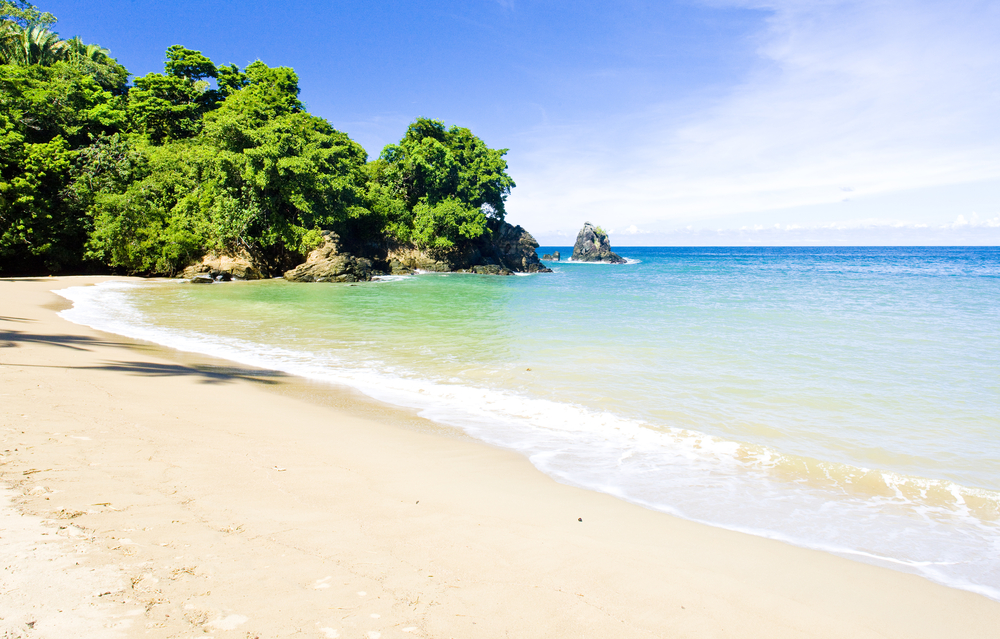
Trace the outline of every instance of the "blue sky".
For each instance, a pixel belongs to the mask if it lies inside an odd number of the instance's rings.
[[[510,171],[518,184],[509,200],[508,219],[529,228],[543,244],[567,244],[585,220],[603,225],[617,244],[1000,244],[1000,44],[1000,3],[967,1],[715,0],[680,2],[578,2],[509,0],[354,2],[145,2],[80,0],[40,3],[59,18],[58,32],[103,45],[135,74],[162,70],[163,51],[174,43],[200,50],[218,63],[262,61],[296,69],[308,109],[351,135],[374,157],[419,115],[469,127],[491,146],[509,148]]]

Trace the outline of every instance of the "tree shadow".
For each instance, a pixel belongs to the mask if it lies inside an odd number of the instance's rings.
[[[149,377],[191,376],[200,378],[200,382],[211,384],[242,380],[266,384],[276,384],[278,379],[289,377],[286,373],[262,369],[244,368],[234,366],[165,364],[149,362],[129,361],[106,361],[100,365],[75,367],[71,366],[54,366],[31,364],[1,364],[12,366],[110,371]],[[145,350],[152,350],[154,348],[135,343],[105,340],[88,336],[57,334],[46,335],[17,331],[0,331],[0,348],[16,348],[24,344],[43,344],[80,351],[91,351],[93,347],[114,347]]]
[[[112,371],[147,377],[172,377],[177,376],[200,377],[200,383],[215,384],[241,380],[271,385],[279,383],[280,380],[290,376],[280,371],[244,368],[232,366],[163,364],[147,362],[127,361],[109,362],[98,366],[72,367],[78,370],[93,370]]]
[[[26,323],[31,322],[35,322],[39,321],[35,319],[7,316],[0,316],[0,321],[11,322]]]
[[[290,376],[284,372],[262,369],[253,369],[230,366],[165,364],[149,362],[129,361],[107,361],[101,365],[89,366],[58,366],[27,364],[0,364],[12,366],[40,368],[58,368],[68,370],[87,370],[117,372],[146,377],[197,377],[200,383],[211,384],[227,383],[238,380],[270,385],[278,384],[281,380]]]
[[[91,350],[86,346],[108,346],[142,348],[142,346],[129,343],[109,341],[86,336],[53,334],[48,335],[28,333],[22,331],[10,330],[8,331],[0,331],[0,348],[15,348],[23,343],[44,344],[84,351]]]

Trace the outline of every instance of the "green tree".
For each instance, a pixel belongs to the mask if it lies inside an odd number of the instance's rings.
[[[298,97],[298,83],[294,72],[285,68],[271,69],[259,61],[247,67],[248,86],[231,94],[218,109],[205,117],[205,138],[218,148],[219,189],[214,218],[220,236],[226,245],[244,248],[277,268],[287,259],[304,251],[303,239],[307,231],[316,227],[335,228],[343,226],[349,219],[365,217],[370,213],[364,208],[366,151],[345,134],[334,129],[326,121],[303,112]]]
[[[74,190],[88,205],[88,214],[93,220],[93,228],[87,247],[87,258],[133,273],[172,275],[202,255],[212,239],[208,219],[212,201],[210,149],[189,141],[175,142],[157,146],[136,145],[118,137],[103,140],[82,153],[75,172]]]
[[[0,186],[0,271],[25,271],[43,267],[47,270],[58,271],[79,261],[80,252],[87,230],[83,220],[62,207],[61,193],[66,184],[65,176],[71,166],[72,154],[64,138],[57,137],[46,143],[18,144],[19,136],[11,131],[9,119],[4,116],[0,123],[5,129],[0,135],[6,143],[3,149],[6,160]]]
[[[92,77],[73,68],[66,63],[61,62],[49,67],[38,66],[22,67],[0,64],[0,106],[9,114],[17,129],[25,135],[25,142],[46,142],[58,135],[64,137],[75,148],[88,144],[101,135],[115,131],[124,124],[125,118],[122,99],[103,89]]]
[[[2,1],[0,5],[0,63],[20,66],[39,65],[51,65],[61,61],[68,62],[75,68],[94,77],[100,86],[116,95],[124,94],[129,73],[110,56],[110,52],[99,45],[83,43],[79,37],[63,40],[49,28],[57,21],[52,14],[42,12],[27,3]]]
[[[298,77],[292,69],[285,67],[272,68],[259,61],[250,64],[242,74],[233,64],[224,75],[227,83],[225,89],[227,96],[220,112],[214,113],[205,121],[211,125],[210,138],[219,145],[230,150],[241,150],[255,145],[251,132],[258,130],[273,119],[304,111],[303,105],[298,97],[299,93]]]
[[[189,79],[153,73],[134,79],[134,86],[128,93],[128,112],[130,130],[143,135],[155,144],[192,137],[200,131],[203,110],[202,93]]]
[[[415,207],[418,202],[425,201],[432,206],[446,199],[454,198],[470,208],[480,208],[489,217],[501,220],[505,217],[505,201],[515,184],[506,172],[505,149],[495,150],[488,147],[468,129],[454,126],[447,129],[442,121],[420,118],[410,125],[400,144],[386,145],[380,157],[390,166],[385,177],[410,207]]]
[[[200,132],[204,114],[216,108],[222,97],[218,92],[209,88],[209,83],[204,79],[217,76],[217,70],[213,62],[198,51],[187,49],[180,45],[173,45],[166,50],[165,74],[151,73],[135,79],[134,86],[128,93],[128,109],[130,121],[130,130],[142,135],[155,144],[193,137]]]
[[[481,209],[468,206],[456,198],[446,198],[433,205],[423,201],[419,202],[413,211],[413,222],[414,226],[412,240],[417,247],[446,252],[466,240],[478,238],[486,231],[487,220]]]
[[[78,36],[64,42],[64,52],[65,60],[73,67],[93,77],[100,86],[114,95],[123,95],[126,91],[129,74],[127,70],[114,59],[110,57],[110,51],[96,44],[85,44]]]
[[[64,61],[50,66],[26,66],[0,65],[0,271],[22,271],[34,269],[60,270],[80,264],[89,221],[66,192],[70,180],[69,173],[78,149],[119,128],[124,120],[121,99],[102,89],[92,77],[73,68]]]
[[[0,272],[73,269],[89,263],[144,274],[173,274],[209,250],[245,250],[273,272],[288,266],[323,239],[319,229],[337,230],[347,243],[364,249],[388,243],[413,244],[431,251],[450,252],[480,237],[505,216],[504,203],[514,183],[506,172],[505,150],[492,150],[468,130],[421,117],[412,123],[400,143],[387,146],[379,158],[369,163],[364,149],[326,121],[308,114],[299,98],[298,77],[292,69],[254,62],[242,70],[234,64],[218,66],[200,52],[176,44],[166,50],[164,73],[149,73],[128,86],[129,72],[102,47],[74,38],[63,41],[51,28],[57,20],[23,0],[0,0]]]
[[[214,63],[199,51],[191,50],[179,45],[172,45],[167,49],[166,54],[165,70],[167,75],[183,78],[193,82],[217,77],[217,69]]]
[[[0,0],[0,24],[9,22],[21,27],[26,27],[30,25],[40,25],[46,28],[53,26],[58,20],[52,13],[42,12],[38,8],[23,0]]]
[[[390,166],[384,159],[379,158],[367,164],[365,168],[367,187],[365,198],[369,215],[362,219],[350,221],[350,231],[375,243],[408,244],[413,240],[414,217],[412,208],[402,199],[389,178]]]
[[[25,27],[20,27],[16,23],[8,22],[3,24],[0,34],[0,63],[23,66],[36,65],[48,65],[65,58],[65,44],[56,33],[39,24],[30,24]]]
[[[248,86],[249,80],[246,75],[234,64],[219,66],[217,72],[217,79],[218,91],[222,97],[228,96]]]

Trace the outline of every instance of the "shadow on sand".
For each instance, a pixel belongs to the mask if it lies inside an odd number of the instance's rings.
[[[91,366],[65,366],[30,364],[0,364],[6,366],[53,368],[60,368],[70,370],[87,370],[117,372],[146,377],[161,377],[182,376],[199,378],[200,383],[215,384],[241,380],[264,384],[277,384],[282,379],[291,377],[283,372],[260,369],[200,364],[187,365],[136,361],[107,361],[99,365]],[[0,348],[16,348],[23,344],[44,344],[81,351],[89,351],[93,347],[126,347],[132,349],[153,350],[153,348],[131,343],[104,340],[85,336],[67,335],[50,335],[36,334],[19,331],[0,331]]]
[[[283,372],[260,369],[241,368],[230,366],[162,364],[158,363],[130,361],[107,362],[99,366],[79,367],[69,367],[78,370],[92,370],[122,372],[134,375],[150,377],[161,377],[178,376],[199,377],[201,383],[214,384],[231,382],[237,380],[249,381],[265,384],[277,384],[282,379],[290,377]]]
[[[37,334],[20,331],[0,331],[0,348],[10,348],[17,347],[23,343],[44,344],[79,350],[91,350],[86,346],[107,346],[143,348],[142,345],[98,339],[86,336],[51,334]],[[21,321],[25,322],[34,321],[25,319],[0,317],[4,321]]]

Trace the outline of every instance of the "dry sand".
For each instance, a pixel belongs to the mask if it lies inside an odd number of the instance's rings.
[[[54,314],[65,303],[50,290],[96,282],[100,277],[0,281],[0,482],[10,490],[0,496],[0,637],[271,637],[735,637],[964,638],[1000,636],[1000,603],[908,575],[777,542],[696,524],[554,482],[516,454],[449,434],[405,412],[277,374],[236,368],[79,327]]]

